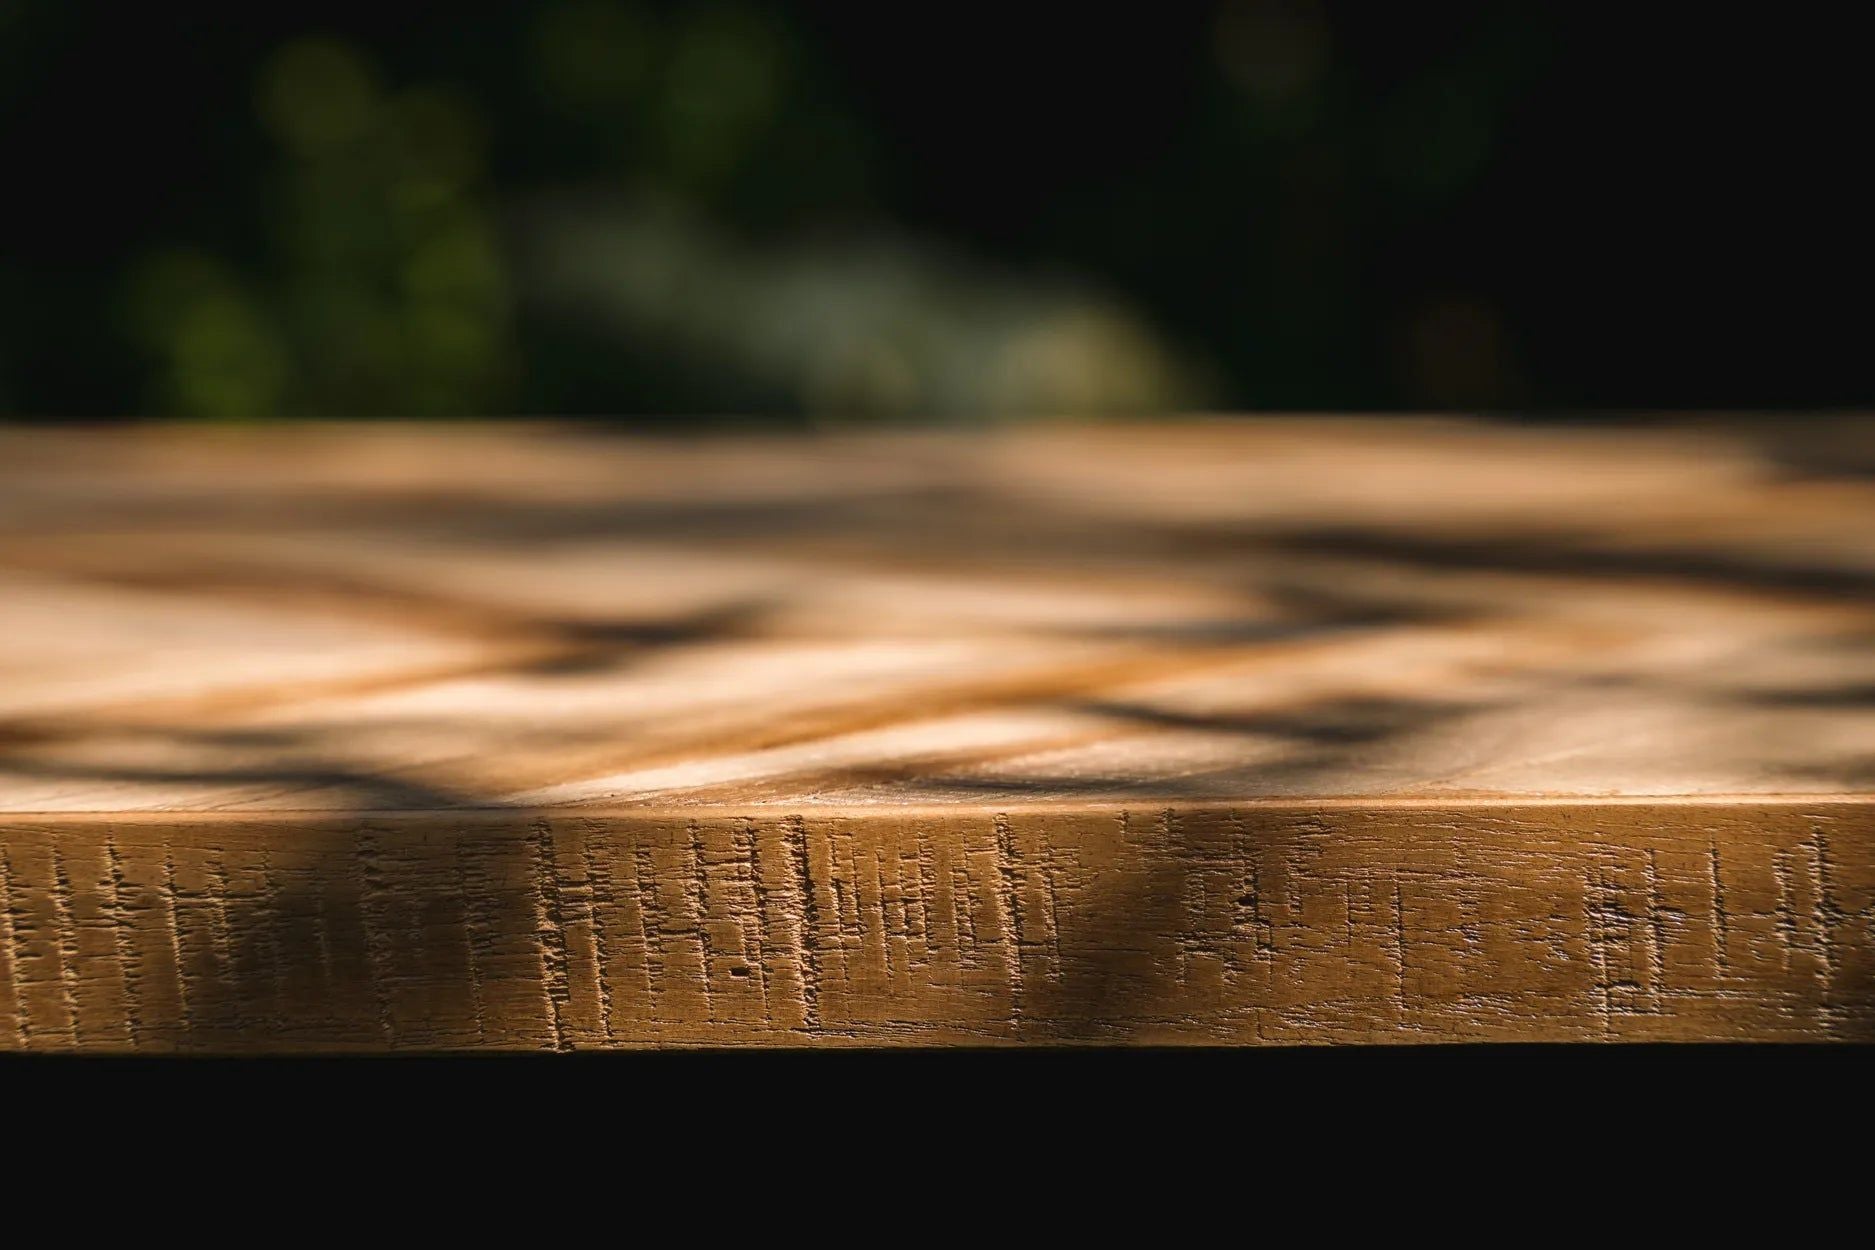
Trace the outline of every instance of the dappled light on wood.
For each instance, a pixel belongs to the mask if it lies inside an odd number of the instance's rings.
[[[343,427],[0,432],[0,1046],[65,1049],[578,1048],[639,1045],[1869,1037],[1875,1020],[1875,496],[1863,425],[1533,429],[1451,421],[1213,422],[1038,426],[999,432],[645,439],[574,427]]]

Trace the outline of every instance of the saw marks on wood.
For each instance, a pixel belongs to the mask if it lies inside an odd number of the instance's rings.
[[[1869,1037],[1875,1009],[1869,963],[1875,939],[1875,481],[1865,474],[1866,424],[1544,431],[1450,421],[1338,420],[1032,428],[998,433],[646,439],[564,428],[305,427],[0,433],[0,1047],[129,1050],[582,1048],[613,1045]]]
[[[12,1046],[114,1050],[587,1048],[665,1044],[1278,1043],[1490,1040],[1875,1039],[1875,804],[1833,802],[1807,805],[1490,806],[1466,809],[1266,806],[982,815],[911,811],[855,817],[542,817],[528,824],[489,814],[331,819],[145,818],[108,825],[47,817],[11,823],[0,868],[0,995]]]

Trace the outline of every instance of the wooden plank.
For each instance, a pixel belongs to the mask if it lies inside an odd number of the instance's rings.
[[[279,818],[219,815],[7,818],[0,1002],[9,1046],[108,1051],[441,1048],[579,1049],[666,1045],[912,1045],[1029,1042],[1273,1043],[1516,1040],[1875,1039],[1875,805],[1867,801],[1604,801],[1570,803],[1250,804],[1234,807],[1021,809],[1004,814],[915,809],[757,818],[723,812],[516,817],[491,812]],[[145,882],[129,902],[117,880]]]
[[[1870,1038],[1875,1015],[1875,481],[1801,449],[1875,446],[1866,423],[1771,427],[1540,430],[1453,421],[1256,421],[789,438],[643,439],[569,427],[0,430],[0,1047],[79,1050],[582,1049],[609,1046]]]

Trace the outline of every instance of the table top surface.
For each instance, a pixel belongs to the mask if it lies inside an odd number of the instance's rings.
[[[1865,795],[1875,782],[1875,427],[1852,419],[1818,426],[1539,427],[1424,419],[1218,419],[1146,425],[1045,425],[994,431],[651,438],[576,426],[337,426],[0,431],[0,812],[317,812],[461,809],[861,809],[1335,801],[1423,803],[1642,796]]]

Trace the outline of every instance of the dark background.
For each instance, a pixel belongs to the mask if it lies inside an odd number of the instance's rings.
[[[1866,52],[1860,39],[1788,8],[1667,12],[1593,6],[1230,3],[1184,6],[667,5],[608,0],[439,7],[408,4],[259,5],[213,17],[167,6],[0,0],[0,131],[7,170],[0,283],[0,413],[24,417],[565,414],[958,419],[1175,408],[1437,409],[1836,408],[1870,404]]]

